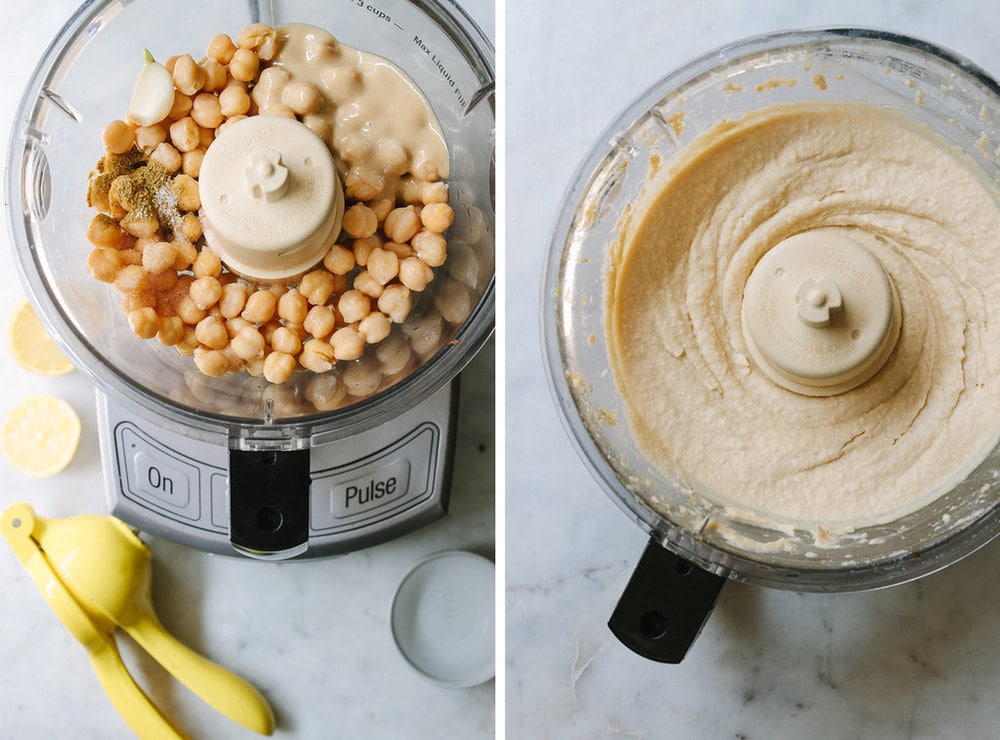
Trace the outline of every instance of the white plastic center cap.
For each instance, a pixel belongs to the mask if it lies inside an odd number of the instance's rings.
[[[832,395],[850,390],[870,379],[885,363],[895,346],[901,325],[899,300],[892,283],[878,259],[862,245],[834,230],[822,229],[797,234],[777,244],[760,259],[748,278],[744,291],[741,317],[744,337],[755,365],[774,382],[793,392],[814,396]]]
[[[321,261],[339,233],[344,209],[344,196],[332,154],[324,142],[302,123],[282,116],[256,115],[230,125],[212,143],[205,153],[199,177],[203,231],[207,242],[229,269],[251,280],[264,282],[288,280],[308,271]]]

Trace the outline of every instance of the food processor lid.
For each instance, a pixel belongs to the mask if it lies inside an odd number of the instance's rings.
[[[432,682],[449,687],[471,687],[489,680],[494,676],[495,590],[495,566],[490,560],[470,552],[446,551],[427,558],[412,569],[404,578],[396,593],[391,610],[391,628],[396,645],[409,664]]]
[[[859,243],[833,230],[821,229],[793,235],[773,246],[754,267],[745,286],[741,311],[742,333],[757,367],[777,385],[807,396],[827,396],[849,391],[872,377],[886,362],[898,339],[901,322],[900,302],[891,280],[876,257]]]
[[[344,193],[330,149],[313,131],[299,121],[283,116],[261,114],[233,123],[215,139],[205,153],[199,176],[203,229],[209,246],[230,270],[254,282],[292,281],[319,263],[339,233],[344,210]]]

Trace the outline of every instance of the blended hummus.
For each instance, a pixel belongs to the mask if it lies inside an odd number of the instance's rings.
[[[608,286],[606,324],[611,365],[639,446],[656,465],[685,480],[703,497],[754,518],[800,526],[847,527],[887,522],[916,509],[950,489],[980,463],[997,442],[1000,407],[1000,211],[993,187],[948,145],[905,120],[863,105],[797,104],[765,108],[737,122],[725,122],[687,147],[669,169],[663,167],[625,219],[613,250]],[[788,237],[817,229],[832,230],[867,248],[878,260],[898,292],[901,315],[899,338],[882,368],[861,386],[835,395],[808,397],[777,385],[750,358],[740,319],[744,287],[756,264],[768,250]]]

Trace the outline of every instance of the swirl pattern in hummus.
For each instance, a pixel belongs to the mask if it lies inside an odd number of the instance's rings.
[[[783,523],[830,527],[891,521],[950,489],[981,461],[997,442],[1000,413],[1000,211],[993,188],[947,145],[903,120],[861,105],[799,104],[764,109],[737,122],[724,123],[686,148],[668,171],[661,172],[624,223],[614,250],[608,286],[606,327],[611,364],[639,446],[660,467],[680,474],[701,494],[717,503]],[[897,347],[880,372],[858,388],[832,397],[805,397],[775,385],[749,361],[740,319],[743,286],[757,261],[772,246],[795,233],[831,228],[862,244],[878,258],[899,292],[903,322]]]

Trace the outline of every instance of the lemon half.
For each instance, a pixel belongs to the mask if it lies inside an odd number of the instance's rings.
[[[32,395],[22,400],[11,409],[0,428],[0,441],[4,453],[13,467],[24,474],[38,478],[51,476],[66,468],[75,455],[81,435],[81,422],[76,412],[66,401],[52,396]]]
[[[66,374],[74,369],[72,364],[64,355],[48,335],[29,302],[25,299],[20,302],[11,317],[8,327],[8,341],[11,352],[19,364],[27,370],[46,376],[56,376]]]

